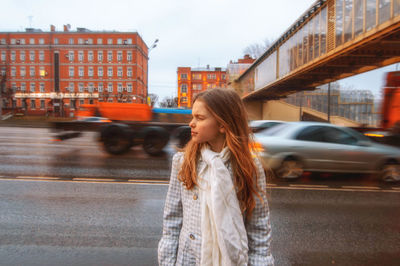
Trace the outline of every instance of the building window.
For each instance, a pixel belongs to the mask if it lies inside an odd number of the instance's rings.
[[[78,51],[78,61],[82,62],[83,60],[84,55],[83,51]]]
[[[82,93],[84,92],[84,84],[83,83],[79,83],[78,86],[79,92]]]
[[[69,67],[69,76],[72,77],[74,76],[74,67]]]
[[[10,43],[11,41],[11,45],[15,45],[16,43],[16,39],[11,39]]]
[[[75,83],[71,82],[69,84],[69,91],[70,93],[74,93],[74,84]]]
[[[88,86],[88,90],[91,94],[93,92],[94,88],[94,84],[93,83],[89,83]]]
[[[11,69],[11,76],[14,77],[16,76],[16,69],[17,68],[13,67]]]
[[[43,38],[40,38],[39,40],[39,44],[45,44],[45,42]]]
[[[46,100],[42,99],[40,101],[40,109],[45,109],[45,101]]]
[[[88,38],[87,43],[89,44],[93,44],[93,39],[92,38]]]
[[[36,100],[35,99],[31,99],[30,103],[31,101],[31,109],[36,109]]]
[[[187,84],[182,84],[181,87],[181,93],[187,93]]]
[[[181,74],[181,79],[187,79],[187,74],[185,73],[186,74]]]
[[[23,45],[25,44],[25,39],[20,39],[20,44],[24,44]]]
[[[108,83],[108,92],[113,92],[113,84],[112,83]]]
[[[117,71],[117,75],[118,77],[122,77],[123,73],[123,71],[122,67],[118,67]]]
[[[101,62],[103,61],[103,51],[98,51],[98,61]]]
[[[117,44],[120,45],[122,44],[122,39],[120,38],[117,39]]]
[[[101,82],[99,83],[98,84],[98,92],[103,92],[103,83]]]
[[[88,61],[93,61],[93,51],[88,51]]]
[[[122,61],[122,51],[118,51],[117,54],[117,59],[118,61]]]
[[[103,67],[98,67],[98,76],[101,77],[103,76]]]
[[[74,61],[74,51],[69,51],[68,56],[69,57],[69,61]]]
[[[15,61],[16,57],[16,52],[15,51],[11,51],[11,61]]]
[[[78,38],[78,44],[84,44],[84,42],[83,38]]]
[[[30,92],[35,92],[35,83],[30,83]]]
[[[78,71],[78,75],[79,77],[83,77],[84,75],[84,67],[79,67]]]
[[[54,38],[54,44],[56,44],[56,46],[59,42],[58,38]]]
[[[80,99],[79,103],[80,101],[80,105],[83,105],[84,103],[84,99]]]
[[[6,61],[6,53],[7,52],[3,51],[1,53],[1,61]]]
[[[30,67],[30,76],[33,77],[35,76],[35,67]]]
[[[16,85],[16,83],[12,83],[11,86],[12,90],[15,92],[17,88]]]
[[[70,102],[70,108],[72,109],[76,109],[76,99],[71,99]]]
[[[102,38],[98,38],[97,40],[97,44],[102,44]]]
[[[127,39],[128,44],[132,44],[132,39],[130,38]]]
[[[202,90],[202,84],[193,84],[193,89],[196,90]]]
[[[129,67],[127,69],[127,75],[128,77],[132,77],[132,69],[133,68]]]
[[[4,38],[1,39],[1,44],[4,45],[6,44],[6,39]]]
[[[39,85],[39,89],[41,93],[44,93],[45,92],[44,83],[40,83]]]
[[[113,71],[112,67],[108,67],[107,71],[107,75],[108,77],[112,77],[113,75]]]
[[[222,79],[225,80],[226,79],[226,75],[224,74],[222,74]]]
[[[29,53],[29,57],[30,61],[34,61],[35,59],[35,51],[32,51],[32,49]]]
[[[40,61],[44,61],[44,51],[39,51],[39,59]]]
[[[26,71],[25,67],[21,67],[20,70],[20,75],[21,77],[25,77],[26,73]]]
[[[0,72],[1,76],[5,76],[6,74],[6,67],[3,66],[1,69],[1,74]]]
[[[33,45],[34,43],[35,45],[35,39],[34,38],[30,38],[29,40],[29,44]]]
[[[192,76],[194,80],[201,80],[201,74],[193,74]]]
[[[215,80],[216,79],[216,75],[214,74],[207,74],[207,79],[211,80]]]
[[[127,90],[128,92],[132,92],[132,85],[133,84],[129,83],[127,85]]]
[[[187,97],[181,97],[181,102],[183,103],[187,103]]]
[[[89,77],[93,77],[93,67],[89,67],[88,70],[88,75]]]
[[[113,98],[110,97],[110,99],[109,97],[107,101],[109,102],[113,102]]]
[[[45,77],[46,74],[45,67],[41,66],[39,68],[39,74],[41,77]]]
[[[117,87],[118,86],[117,88],[118,92],[123,92],[122,83],[118,83]]]
[[[132,59],[132,53],[133,52],[129,51],[127,53],[127,61],[131,61]]]
[[[74,44],[74,39],[72,38],[69,39],[69,44],[72,45]]]
[[[107,44],[113,44],[113,39],[109,38],[107,41]]]
[[[21,91],[24,92],[26,91],[26,83],[24,82],[23,81],[20,85]]]
[[[25,59],[25,51],[20,51],[20,61],[25,61],[26,57]]]
[[[112,61],[113,57],[112,51],[108,51],[107,55],[107,59],[108,61]]]

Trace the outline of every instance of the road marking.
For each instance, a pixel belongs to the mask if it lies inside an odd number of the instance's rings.
[[[57,177],[51,177],[35,176],[17,176],[14,178],[21,179],[25,179],[40,180],[58,180],[61,178]]]
[[[309,190],[328,191],[337,191],[356,192],[385,192],[396,193],[400,193],[400,190],[395,190],[389,189],[391,190],[383,189],[378,189],[380,190],[374,189],[362,189],[362,187],[357,188],[359,189],[341,188],[334,188],[326,187],[328,188],[323,188],[301,187],[273,187],[270,189],[278,189],[297,190]]]
[[[355,189],[381,189],[380,187],[372,186],[342,186],[342,188]]]
[[[392,187],[392,189],[396,190],[400,190],[400,187]]]
[[[301,184],[289,184],[290,187],[301,187],[308,188],[306,187],[315,188],[328,188],[328,186],[326,185],[307,185],[303,184],[305,185]]]
[[[74,181],[87,181],[102,182],[115,182],[115,179],[104,179],[88,178],[73,178]]]

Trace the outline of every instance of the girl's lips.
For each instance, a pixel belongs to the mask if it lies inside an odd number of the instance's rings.
[[[191,132],[191,136],[193,136],[197,135],[197,132]]]

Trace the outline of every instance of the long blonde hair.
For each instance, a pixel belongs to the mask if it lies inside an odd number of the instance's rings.
[[[258,194],[257,180],[258,176],[255,164],[249,147],[250,139],[250,130],[248,126],[247,114],[243,103],[239,96],[233,90],[216,88],[204,91],[195,96],[193,103],[196,101],[202,101],[210,113],[214,116],[218,123],[224,127],[225,131],[225,142],[231,153],[231,162],[237,194],[241,209],[246,218],[250,218],[255,205],[254,194],[261,199],[259,192]],[[183,163],[178,175],[178,178],[188,190],[192,189],[197,183],[197,177],[196,168],[201,149],[206,143],[196,143],[190,140],[184,149],[184,158]]]

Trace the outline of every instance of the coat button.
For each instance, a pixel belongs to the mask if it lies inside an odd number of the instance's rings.
[[[198,198],[197,194],[194,194],[193,196],[193,200],[197,200]]]
[[[189,234],[191,235],[189,236],[191,240],[195,240],[195,236],[193,234]]]

